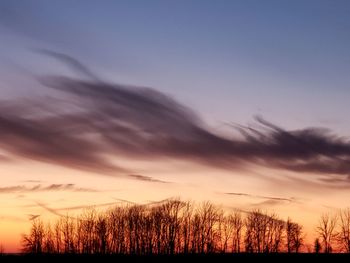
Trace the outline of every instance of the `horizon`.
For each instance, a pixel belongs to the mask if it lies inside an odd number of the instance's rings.
[[[34,217],[52,221],[67,213],[78,214],[85,208],[92,206],[101,209],[123,202],[146,204],[176,197],[197,202],[209,201],[227,211],[273,211],[284,221],[289,217],[303,226],[307,243],[312,244],[321,215],[327,213],[333,214],[350,206],[350,117],[348,113],[348,102],[350,98],[350,33],[350,2],[341,0],[331,1],[214,1],[134,1],[52,1],[30,0],[23,2],[0,0],[0,170],[1,182],[0,243],[7,252],[19,252],[21,248],[21,235],[28,232]]]

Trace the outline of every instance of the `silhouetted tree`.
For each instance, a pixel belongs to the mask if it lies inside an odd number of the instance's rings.
[[[335,215],[331,216],[330,214],[323,214],[320,219],[318,227],[317,226],[317,231],[321,239],[324,246],[324,252],[327,253],[331,253],[332,251],[332,246],[334,242],[335,236],[336,238],[336,234],[337,216]]]
[[[102,214],[97,217],[97,218],[95,226],[96,237],[95,244],[95,252],[100,254],[104,254],[108,252],[107,245],[108,232],[107,229],[107,219]]]
[[[224,212],[222,210],[219,214],[218,225],[218,230],[220,234],[220,238],[218,246],[221,250],[220,252],[224,253],[228,252],[229,248],[229,244],[231,239],[232,239],[232,231],[233,233],[232,225],[229,220],[229,216],[225,216]]]
[[[234,214],[229,216],[228,221],[229,224],[232,225],[232,252],[237,253],[239,253],[241,249],[241,244],[242,234],[244,223],[241,213],[237,211],[235,211]]]
[[[95,229],[97,214],[96,216],[96,211],[92,208],[87,208],[83,213],[78,219],[79,223],[80,231],[80,241],[82,249],[82,253],[87,254],[91,254],[95,252],[95,243],[96,229]],[[69,224],[69,230],[74,228],[72,222],[67,222],[67,223],[63,225],[65,230],[67,224]],[[69,246],[68,252],[69,250],[70,249],[74,249],[74,246],[70,247]],[[66,246],[66,250],[67,248],[67,238],[65,242]]]
[[[246,229],[245,244],[246,252],[253,253],[264,253],[279,252],[282,242],[284,226],[284,222],[278,218],[275,214],[268,215],[263,213],[259,210],[256,210],[248,214],[245,223]]]
[[[39,254],[43,252],[43,242],[45,233],[44,232],[44,228],[43,223],[40,218],[35,218],[37,219],[32,220],[32,223],[30,232],[27,236],[25,233],[22,237],[22,243],[23,251],[29,253],[34,253]]]
[[[51,226],[49,222],[44,229],[43,244],[43,252],[46,253],[55,253],[55,249],[54,234],[51,228]]]
[[[115,207],[109,211],[107,215],[108,221],[108,232],[110,248],[111,253],[124,254],[128,251],[125,250],[127,249],[126,244],[126,226],[127,208],[125,207]]]
[[[178,241],[178,236],[180,233],[180,228],[181,220],[180,213],[181,209],[185,206],[185,203],[184,203],[179,200],[169,200],[169,201],[165,203],[161,206],[162,210],[165,229],[164,230],[164,235],[165,245],[164,243],[165,250],[165,254],[174,254],[175,252],[176,245],[176,241]]]
[[[76,251],[76,247],[75,247],[77,243],[75,239],[76,232],[75,225],[75,220],[67,215],[65,216],[60,218],[60,222],[61,221],[59,225],[61,228],[60,233],[61,231],[62,238],[63,248],[64,253],[75,253]]]
[[[199,217],[199,253],[211,253],[215,252],[215,238],[217,234],[215,226],[218,221],[219,217],[218,212],[218,208],[212,204],[208,202],[203,202],[200,206],[197,212]]]
[[[300,248],[301,247],[303,243],[302,230],[302,226],[294,222],[289,218],[288,219],[286,223],[286,245],[288,253],[298,253]]]
[[[189,253],[190,252],[191,238],[191,233],[193,230],[192,224],[193,209],[193,205],[190,201],[186,202],[183,208],[182,221],[181,228],[182,242],[183,248],[181,252],[185,254]]]
[[[340,244],[340,245],[346,253],[350,253],[350,208],[346,208],[348,209],[342,210],[339,213],[339,226],[338,241]]]
[[[62,237],[61,224],[61,220],[57,220],[54,226],[54,235],[55,249],[55,253],[60,253],[62,252],[61,247],[62,249]]]
[[[22,236],[23,251],[30,253],[73,253],[96,254],[131,254],[144,255],[148,254],[207,253],[241,253],[241,247],[245,247],[245,251],[249,253],[277,253],[281,251],[283,245],[289,253],[298,253],[303,243],[302,226],[294,222],[289,218],[285,223],[275,213],[271,214],[257,210],[248,213],[243,217],[240,212],[227,213],[221,208],[208,202],[204,202],[198,205],[191,202],[184,202],[178,199],[171,199],[160,203],[149,205],[126,205],[113,207],[103,212],[98,212],[92,208],[86,209],[79,215],[75,217],[67,215],[61,217],[52,224],[45,224],[38,218],[33,220],[29,233]],[[322,215],[317,231],[320,237],[316,239],[314,245],[315,252],[320,252],[322,242],[322,247],[326,253],[332,252],[333,241],[338,240],[345,250],[349,251],[350,210],[344,210],[339,216],[340,220],[338,238],[336,239],[336,216]]]
[[[316,238],[314,242],[314,252],[316,253],[320,253],[321,249],[322,249],[321,242],[320,244],[319,238]]]

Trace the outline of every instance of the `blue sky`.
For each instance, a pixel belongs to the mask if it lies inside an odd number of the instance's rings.
[[[17,35],[0,44],[1,56],[41,72],[49,69],[48,62],[38,63],[40,59],[33,61],[32,48],[47,48],[71,54],[113,81],[149,86],[170,94],[193,107],[214,125],[227,121],[249,123],[254,114],[259,114],[287,128],[297,128],[307,126],[327,126],[343,134],[350,131],[346,109],[350,93],[348,86],[350,81],[350,34],[349,1],[214,1],[137,1],[0,1],[2,35]],[[6,64],[3,59],[2,72],[7,71]]]

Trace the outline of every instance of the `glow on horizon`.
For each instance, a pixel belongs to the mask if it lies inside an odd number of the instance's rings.
[[[302,186],[292,182],[288,184],[270,181],[257,177],[255,173],[232,174],[231,172],[214,169],[203,170],[195,166],[191,167],[185,164],[178,164],[182,172],[167,165],[159,166],[160,174],[167,170],[173,171],[161,179],[173,182],[168,184],[141,181],[82,173],[74,170],[67,169],[58,180],[48,179],[47,174],[59,174],[63,168],[51,165],[40,165],[40,163],[31,162],[0,170],[2,174],[6,172],[9,176],[6,184],[2,184],[2,187],[17,185],[35,186],[39,184],[43,186],[58,183],[73,183],[77,187],[89,187],[97,192],[85,192],[55,191],[2,193],[0,204],[3,208],[0,229],[1,236],[0,241],[7,252],[20,252],[20,240],[21,234],[26,233],[30,227],[29,214],[39,214],[44,221],[57,219],[57,216],[39,206],[37,202],[43,203],[52,208],[72,207],[82,205],[96,205],[113,202],[118,203],[118,198],[138,203],[144,203],[162,200],[173,197],[179,197],[184,200],[192,200],[199,202],[208,200],[228,211],[235,209],[251,210],[259,208],[264,211],[276,212],[279,217],[285,220],[289,217],[303,225],[306,236],[306,241],[311,244],[315,235],[315,228],[321,214],[328,211],[333,212],[346,206],[346,201],[350,197],[347,191],[339,192],[332,196],[328,188],[308,187],[309,192],[305,193]],[[253,195],[266,195],[267,192],[272,197],[289,198],[294,197],[296,202],[281,202],[272,206],[262,204],[262,200]],[[237,196],[224,195],[229,192],[247,193],[253,196]],[[82,210],[63,210],[59,213],[77,214]],[[260,173],[273,176],[273,171],[260,168]],[[31,170],[35,177],[23,174],[21,170]],[[105,209],[110,206],[96,207],[97,210]],[[27,180],[36,180],[39,182],[24,182]],[[191,171],[186,174],[186,165]],[[337,204],[333,207],[326,207],[332,204]]]

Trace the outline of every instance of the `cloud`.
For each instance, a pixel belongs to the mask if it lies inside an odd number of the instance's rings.
[[[118,198],[113,198],[113,199],[118,201],[118,202],[127,204],[132,205],[137,205],[137,203],[135,202],[124,199]]]
[[[67,65],[74,71],[87,77],[93,80],[99,81],[99,78],[85,66],[77,60],[68,55],[50,50],[44,49],[34,49],[34,51],[38,52],[38,53],[46,55],[54,58],[63,62]]]
[[[21,185],[2,187],[0,187],[0,194],[11,193],[24,193],[33,192],[54,191],[65,191],[84,192],[96,192],[96,190],[88,188],[81,188],[77,187],[73,184],[53,184],[46,186],[42,186],[41,184],[37,184],[37,185],[29,187],[27,186]]]
[[[261,202],[250,204],[250,207],[255,208],[263,208],[275,206],[282,205],[286,204],[285,203],[285,202],[280,200],[276,200],[270,199],[272,200],[266,200]]]
[[[226,195],[241,196],[249,197],[254,198],[262,199],[266,199],[267,200],[263,202],[273,201],[278,202],[284,202],[282,201],[289,202],[295,202],[296,200],[296,199],[292,197],[290,198],[272,197],[268,196],[254,195],[245,193],[227,192]]]
[[[38,202],[36,202],[38,206],[39,206],[51,213],[55,215],[60,217],[64,217],[65,216],[57,211],[57,210],[50,207],[45,204]],[[73,219],[75,219],[74,217]]]
[[[7,156],[0,154],[0,162],[3,162],[1,161],[5,162],[6,161],[7,162],[12,161],[10,160],[12,159]]]
[[[53,76],[40,78],[40,82],[48,88],[47,92],[52,96],[41,100],[15,100],[8,103],[0,103],[0,147],[10,154],[72,168],[91,171],[109,175],[126,176],[143,181],[160,182],[159,180],[137,175],[131,167],[123,167],[111,161],[125,158],[138,160],[159,161],[163,159],[178,159],[209,166],[227,169],[240,169],[252,164],[298,172],[316,173],[328,176],[335,174],[345,176],[350,175],[350,141],[332,134],[329,130],[322,128],[310,128],[288,131],[273,124],[260,117],[255,117],[257,128],[233,125],[243,135],[230,138],[216,134],[209,128],[194,111],[161,92],[148,88],[109,83],[101,80],[80,63],[66,55],[47,51],[46,53],[69,64],[77,72],[93,77],[87,80],[79,78]]]
[[[40,217],[40,215],[28,214],[28,217],[30,221],[34,220],[39,217]]]
[[[118,205],[124,204],[142,207],[156,206],[161,205],[165,203],[170,200],[173,200],[173,198],[168,198],[157,201],[150,201],[146,203],[138,203],[118,198],[112,198],[117,201],[111,202],[101,203],[95,204],[83,205],[71,206],[67,207],[53,208],[44,203],[40,202],[35,202],[36,205],[32,205],[22,206],[23,207],[34,207],[38,206],[55,215],[62,217],[66,217],[68,215],[66,214],[62,214],[62,212],[92,208],[105,207],[112,208]],[[69,216],[67,217],[74,218],[70,216]],[[32,216],[34,215],[30,215],[28,216]]]
[[[141,181],[152,182],[165,183],[169,183],[171,182],[155,179],[154,178],[147,176],[145,176],[137,174],[130,174],[129,177],[131,177]]]
[[[77,218],[68,215],[67,213],[63,214],[62,213],[62,212],[66,212],[68,211],[84,209],[89,208],[93,208],[109,206],[109,207],[117,205],[117,202],[113,202],[103,203],[91,205],[92,204],[86,205],[72,206],[68,207],[54,208],[48,206],[48,205],[41,202],[36,202],[36,205],[57,216],[62,217],[66,217],[74,219],[76,219]]]
[[[29,183],[41,183],[44,181],[38,180],[22,180],[22,182]]]
[[[149,206],[157,205],[161,205],[171,200],[177,200],[175,197],[175,199],[171,197],[169,198],[163,199],[155,201],[156,200],[149,200],[145,203],[139,203],[124,199],[118,198],[113,198],[113,199],[118,201],[118,202],[130,205],[134,205],[146,207]]]
[[[319,178],[318,179],[319,182],[324,183],[329,187],[327,188],[332,188],[340,190],[349,190],[350,188],[350,177],[349,175],[345,176],[340,176],[342,175],[335,176],[326,176]]]

